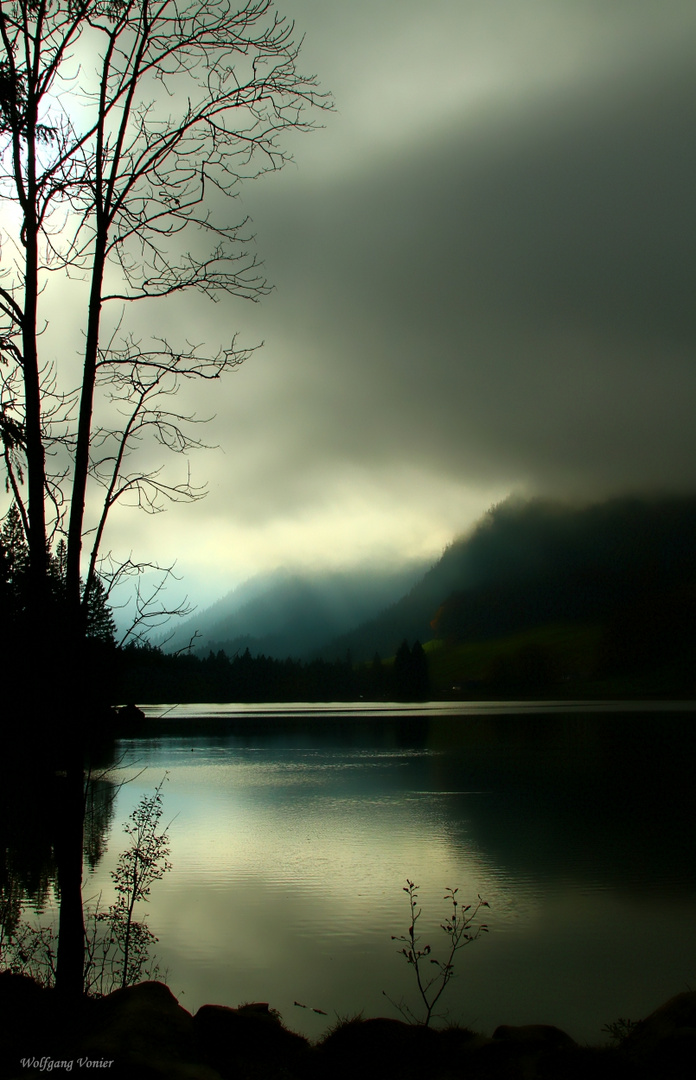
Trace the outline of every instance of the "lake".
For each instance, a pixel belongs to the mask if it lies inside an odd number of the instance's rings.
[[[694,786],[695,704],[565,703],[420,704],[149,707],[162,729],[156,737],[120,741],[118,779],[130,779],[117,795],[107,853],[86,883],[85,896],[111,900],[110,873],[124,839],[120,826],[143,793],[150,793],[166,773],[164,821],[170,821],[172,871],[153,886],[147,920],[159,939],[156,951],[172,991],[190,1012],[207,1002],[270,1001],[290,1027],[315,1038],[339,1015],[400,1015],[385,996],[418,1009],[412,973],[391,937],[408,932],[407,878],[419,884],[421,941],[442,956],[446,887],[457,887],[462,901],[488,900],[488,932],[458,953],[455,976],[440,1002],[447,1019],[490,1033],[498,1024],[555,1023],[580,1041],[603,1042],[602,1026],[621,1017],[639,1019],[674,993],[696,985],[696,896]]]

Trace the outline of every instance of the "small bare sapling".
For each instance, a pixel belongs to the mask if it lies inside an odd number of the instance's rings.
[[[451,912],[441,926],[447,937],[448,943],[445,960],[435,957],[429,944],[421,946],[421,939],[416,929],[422,910],[418,904],[417,891],[420,887],[408,879],[403,891],[408,895],[410,911],[410,925],[406,935],[392,935],[392,940],[403,943],[403,947],[399,950],[414,973],[423,1009],[422,1016],[417,1016],[403,1000],[399,1003],[389,1000],[410,1023],[429,1026],[436,1006],[449,982],[455,976],[454,963],[456,953],[488,930],[487,924],[475,921],[481,908],[489,908],[489,903],[478,896],[476,903],[460,907],[457,897],[458,889],[446,888],[444,899],[451,904]],[[435,971],[425,968],[426,963],[434,965]]]

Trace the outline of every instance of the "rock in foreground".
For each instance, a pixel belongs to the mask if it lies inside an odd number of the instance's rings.
[[[500,1026],[490,1038],[459,1028],[432,1030],[385,1018],[357,1019],[338,1024],[316,1045],[286,1028],[266,1002],[233,1008],[205,1004],[194,1016],[181,1006],[164,983],[148,982],[113,993],[101,999],[86,999],[79,1008],[64,1010],[53,992],[41,989],[25,976],[2,973],[0,977],[0,1078],[91,1073],[112,1078],[191,1080],[366,1080],[461,1080],[600,1080],[689,1080],[696,1075],[696,993],[678,994],[636,1025],[618,1047],[580,1047],[568,1034],[552,1026]]]

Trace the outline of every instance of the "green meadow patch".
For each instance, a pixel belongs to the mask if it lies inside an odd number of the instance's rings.
[[[601,624],[556,623],[531,629],[512,635],[481,641],[450,643],[437,639],[429,641],[424,647],[428,658],[430,678],[434,690],[445,693],[456,688],[463,690],[477,686],[495,688],[515,685],[532,688],[536,685],[557,686],[559,693],[592,679],[596,670],[603,633]]]

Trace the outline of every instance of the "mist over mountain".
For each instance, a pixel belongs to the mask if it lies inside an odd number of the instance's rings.
[[[498,638],[552,622],[591,622],[614,625],[617,638],[651,640],[653,652],[660,642],[689,641],[694,638],[694,601],[696,597],[696,496],[648,498],[618,498],[589,506],[576,506],[538,499],[527,501],[510,499],[491,509],[468,535],[457,539],[414,587],[389,609],[322,649],[322,656],[330,658],[350,651],[356,661],[393,655],[402,639],[426,641],[435,638],[454,643]]]
[[[468,698],[692,697],[696,690],[696,496],[624,497],[583,506],[538,499],[510,499],[490,509],[469,533],[453,542],[434,565],[315,573],[284,570],[250,579],[212,607],[187,620],[165,646],[169,654],[185,649],[194,633],[198,635],[191,655],[171,655],[150,646],[135,647],[126,655],[126,700],[195,701],[423,700],[426,696]]]
[[[540,500],[527,503],[506,502],[489,515],[464,545],[461,554],[466,578],[457,592],[445,600],[432,622],[434,636],[462,641],[514,633],[528,627],[556,621],[606,621],[620,613],[652,607],[656,618],[658,607],[669,603],[675,611],[693,598],[692,590],[696,582],[696,498],[662,498],[647,499],[621,498],[578,509]]]
[[[395,568],[365,568],[337,571],[296,571],[284,568],[249,579],[208,608],[196,613],[179,625],[166,642],[166,651],[174,651],[186,647],[196,634],[193,651],[201,656],[222,650],[230,657],[249,648],[251,654],[282,658],[305,658],[315,653],[328,641],[371,618],[400,597],[422,576],[427,563],[415,561]]]
[[[323,659],[336,659],[349,653],[356,662],[369,660],[377,653],[384,657],[393,656],[402,640],[425,642],[433,636],[431,624],[434,615],[444,600],[467,582],[467,559],[464,549],[467,540],[459,540],[448,547],[438,562],[433,566],[399,599],[364,623],[324,644],[319,653]]]
[[[583,661],[575,664],[593,678],[603,678],[606,672],[641,672],[671,667],[681,685],[687,686],[696,636],[696,496],[647,498],[622,498],[581,506],[539,499],[510,499],[490,509],[469,533],[453,542],[434,565],[412,564],[386,571],[372,568],[313,573],[285,569],[252,578],[209,608],[184,621],[164,647],[171,652],[186,647],[195,633],[194,652],[200,656],[222,652],[231,658],[248,650],[252,656],[363,663],[393,657],[403,642],[439,643],[431,656],[433,672],[443,671],[433,687],[473,681],[458,661],[443,663],[443,650],[453,655],[470,643],[491,643],[491,655],[500,668],[499,642],[543,628],[576,627],[591,633],[591,645],[583,645]],[[556,685],[569,669],[565,658],[554,658]]]

